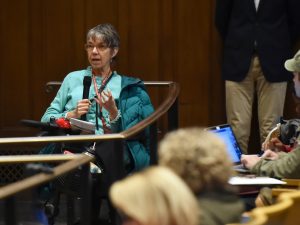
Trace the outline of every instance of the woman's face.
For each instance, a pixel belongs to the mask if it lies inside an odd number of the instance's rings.
[[[118,50],[117,48],[112,48],[108,47],[104,41],[100,38],[90,38],[87,42],[86,47],[85,45],[87,52],[88,60],[94,71],[102,71],[109,67],[111,62],[112,58],[117,54]]]

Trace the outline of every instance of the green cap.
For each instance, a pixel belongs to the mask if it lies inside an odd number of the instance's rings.
[[[299,50],[292,59],[286,60],[284,65],[286,69],[287,70],[291,72],[300,72],[300,50]]]

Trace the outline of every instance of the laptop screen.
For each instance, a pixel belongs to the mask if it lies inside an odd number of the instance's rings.
[[[211,131],[219,136],[225,142],[229,155],[231,158],[234,164],[236,164],[240,163],[240,158],[242,154],[242,152],[237,141],[232,129],[230,125],[228,124],[223,124],[225,125],[221,125],[213,127],[209,127],[207,130]]]

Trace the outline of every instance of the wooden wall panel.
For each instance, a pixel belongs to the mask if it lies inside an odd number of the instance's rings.
[[[109,0],[111,1],[103,0],[86,0],[86,18],[87,22],[86,26],[87,30],[101,23],[110,23],[115,25],[118,19],[118,4],[119,4],[117,0]]]
[[[150,1],[142,0],[113,0],[109,1],[99,0],[29,0],[20,2],[4,0],[1,9],[1,31],[7,31],[1,38],[7,45],[0,54],[2,67],[0,77],[1,81],[1,98],[6,106],[8,102],[5,97],[6,90],[13,94],[8,85],[17,81],[17,87],[22,96],[22,102],[16,104],[19,100],[16,95],[10,99],[15,105],[5,111],[1,110],[0,127],[0,136],[14,136],[26,134],[25,129],[17,125],[17,121],[23,118],[39,120],[55,94],[45,94],[44,86],[47,81],[54,80],[61,80],[71,71],[84,68],[88,65],[83,47],[86,33],[90,28],[100,23],[112,23],[120,33],[121,41],[121,46],[116,68],[120,73],[139,77],[144,80],[171,80],[179,82],[181,86],[180,103],[180,126],[208,125],[214,121],[213,110],[222,115],[222,108],[221,112],[210,106],[211,99],[218,101],[219,91],[214,92],[214,98],[211,93],[213,83],[210,78],[215,72],[211,53],[213,44],[212,21],[212,2],[189,0],[184,1],[178,0],[156,0]],[[161,101],[165,92],[151,89],[150,93],[155,106]],[[17,24],[21,25],[17,30],[18,34],[13,36],[14,28]],[[11,50],[18,46],[17,55]],[[11,14],[15,15],[13,19],[8,18]],[[6,77],[8,70],[12,76]],[[17,74],[21,69],[22,75]],[[9,127],[11,132],[6,132]],[[18,62],[16,67],[14,62]]]
[[[125,57],[127,58],[128,70],[123,72],[123,68],[119,67],[120,72],[146,80],[161,80],[162,75],[160,73],[159,63],[160,59],[160,54],[161,49],[159,49],[160,39],[159,26],[160,28],[159,19],[160,21],[159,8],[159,0],[150,1],[146,4],[142,1],[136,0],[129,1],[127,15],[128,23],[126,23],[128,32],[127,37],[127,42],[125,43],[127,51]],[[157,104],[158,98],[158,94],[157,89],[151,89],[150,92],[153,102]],[[118,26],[124,26],[121,21]],[[121,56],[119,60],[122,60]]]
[[[159,47],[159,75],[160,75],[159,79],[164,80],[178,80],[175,71],[177,46],[176,42],[175,33],[175,29],[177,25],[175,19],[176,14],[175,9],[176,2],[172,0],[166,0],[160,1],[159,10],[159,28],[158,32],[160,35],[159,44],[158,49]]]
[[[225,88],[224,82],[221,78],[221,69],[222,57],[221,48],[222,50],[221,40],[214,25],[214,13],[215,1],[210,1],[210,16],[207,17],[211,18],[210,20],[210,34],[211,38],[209,42],[210,42],[209,60],[210,66],[210,73],[209,78],[210,82],[209,93],[210,98],[209,103],[210,119],[208,122],[208,126],[212,125],[221,124],[226,121],[225,106]]]
[[[52,99],[45,92],[45,83],[50,80],[62,80],[66,74],[73,70],[77,70],[82,68],[86,61],[84,53],[85,27],[85,12],[79,13],[81,9],[85,9],[84,1],[58,1],[45,1],[35,0],[30,2],[30,24],[30,42],[31,50],[30,65],[31,70],[30,71],[32,83],[31,92],[32,96],[31,97],[34,103],[34,108],[31,118],[39,120]]]
[[[177,1],[176,10],[177,15],[175,19],[176,27],[176,32],[175,37],[177,41],[176,65],[175,65],[178,81],[182,85],[182,90],[180,99],[180,103],[186,106],[181,108],[180,115],[187,115],[181,117],[180,125],[185,126],[206,125],[208,121],[209,109],[209,100],[207,97],[209,89],[210,79],[210,60],[209,56],[210,50],[210,22],[211,18],[208,17],[210,10],[210,6],[209,1],[188,0],[186,1]],[[194,112],[198,112],[196,118],[192,119],[190,117]],[[187,109],[192,110],[188,112],[181,112]],[[201,108],[201,110],[196,110],[197,108]]]
[[[221,55],[221,43],[213,24],[214,1],[182,0],[112,0],[108,1],[100,0],[25,0],[21,1],[13,0],[2,0],[0,10],[0,103],[0,136],[22,136],[30,133],[27,129],[19,125],[18,121],[23,118],[39,120],[55,94],[45,94],[45,82],[52,80],[62,80],[69,72],[85,68],[88,64],[83,47],[86,33],[91,27],[101,23],[111,23],[118,29],[121,39],[121,45],[115,70],[123,74],[139,77],[144,80],[172,80],[178,82],[181,87],[179,102],[179,123],[181,127],[192,126],[206,126],[225,122],[224,83],[221,79],[220,73]],[[155,106],[164,98],[164,91],[150,90],[150,94]],[[286,114],[293,110],[292,102],[288,102]]]
[[[15,131],[23,130],[16,124],[18,120],[23,117],[28,117],[31,106],[29,96],[30,88],[29,90],[28,67],[29,58],[28,33],[28,1],[18,1],[14,0],[12,1],[6,1],[2,3],[1,10],[1,23],[0,27],[2,39],[1,43],[1,69],[0,67],[1,81],[0,87],[1,93],[0,99],[1,105],[1,122],[0,133],[6,133],[13,135]]]
[[[44,12],[45,11],[41,10],[43,5],[42,1],[38,0],[33,0],[29,2],[29,28],[28,26],[29,34],[29,41],[28,45],[30,50],[29,65],[29,75],[28,79],[30,79],[30,98],[32,106],[29,117],[24,118],[36,119],[40,118],[45,106],[49,101],[47,98],[45,91],[43,89],[45,85],[40,85],[46,82],[45,56],[43,55],[44,49],[43,45],[45,37],[44,19],[43,18]]]

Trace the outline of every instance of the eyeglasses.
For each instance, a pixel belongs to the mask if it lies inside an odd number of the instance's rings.
[[[85,46],[86,51],[89,51],[90,52],[94,50],[95,47],[99,53],[100,52],[105,50],[109,47],[108,46],[102,43],[101,43],[97,45],[89,44],[85,44],[84,48]]]

